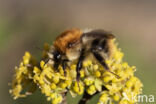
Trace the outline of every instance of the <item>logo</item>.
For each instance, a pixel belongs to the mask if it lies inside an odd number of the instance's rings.
[[[129,97],[128,96],[125,92],[123,94],[122,92],[123,98],[122,100],[126,100],[140,103],[153,103],[154,101],[154,95],[141,95],[143,94],[139,95],[134,95],[132,92],[131,95],[132,95],[131,98]]]

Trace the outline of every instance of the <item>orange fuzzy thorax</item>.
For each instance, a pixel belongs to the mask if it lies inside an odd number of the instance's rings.
[[[79,41],[82,34],[82,31],[78,29],[69,29],[71,30],[67,30],[62,33],[60,33],[62,34],[58,36],[54,42],[54,46],[55,48],[63,53],[66,53],[67,48],[68,50],[68,45],[71,43],[78,42]]]

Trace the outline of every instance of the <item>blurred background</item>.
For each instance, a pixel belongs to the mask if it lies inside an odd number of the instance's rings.
[[[15,66],[18,65],[23,56],[25,51],[30,51],[34,56],[40,57],[41,51],[34,47],[43,47],[43,43],[47,42],[52,44],[56,36],[66,29],[70,28],[75,27],[83,29],[87,28],[98,29],[98,28],[103,29],[110,31],[115,34],[120,47],[125,54],[124,57],[124,61],[126,61],[131,65],[136,65],[137,69],[136,76],[140,78],[144,85],[143,94],[150,95],[156,95],[156,82],[155,84],[156,76],[156,24],[156,1],[144,0],[92,0],[78,0],[72,1],[70,0],[66,1],[56,0],[58,1],[50,0],[0,0],[0,102],[4,104],[47,104],[45,97],[38,91],[33,95],[26,98],[13,101],[12,97],[9,94],[9,88],[8,83],[11,82]],[[76,104],[75,102],[70,101],[70,104]]]

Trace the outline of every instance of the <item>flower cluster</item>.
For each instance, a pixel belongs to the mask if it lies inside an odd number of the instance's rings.
[[[20,64],[19,67],[15,67],[15,73],[14,78],[12,82],[12,90],[10,90],[10,94],[11,92],[14,97],[14,99],[16,99],[20,97],[25,97],[25,96],[30,94],[35,90],[37,86],[36,85],[33,81],[33,74],[34,76],[33,70],[33,66],[37,65],[37,63],[34,57],[31,56],[29,52],[25,52],[25,55],[23,56],[23,60]],[[24,92],[24,91],[22,90],[27,88],[28,90]]]
[[[62,102],[63,98],[65,95],[65,93],[69,91],[72,96],[74,97],[78,95],[82,95],[85,91],[90,95],[93,95],[98,92],[100,94],[100,98],[99,99],[98,104],[106,104],[109,102],[110,104],[114,104],[114,102],[116,102],[120,104],[132,104],[136,103],[136,100],[133,101],[132,96],[142,93],[142,86],[143,86],[139,79],[135,76],[134,77],[134,73],[136,70],[135,66],[129,66],[127,62],[123,62],[123,53],[118,49],[116,44],[114,42],[114,51],[112,57],[107,60],[106,61],[112,72],[120,76],[120,78],[118,78],[114,75],[106,70],[98,63],[88,60],[84,61],[82,70],[80,72],[80,79],[78,82],[76,79],[77,72],[76,71],[76,64],[74,61],[71,66],[66,69],[66,73],[60,65],[57,71],[53,68],[53,66],[46,64],[42,59],[40,62],[36,62],[36,60],[29,54],[31,53],[26,52],[23,58],[23,60],[20,64],[18,68],[16,66],[15,70],[15,74],[14,78],[12,82],[12,88],[10,91],[14,98],[24,97],[29,94],[31,94],[34,90],[35,87],[40,88],[41,92],[47,96],[47,100],[52,102],[52,104],[58,104]],[[45,58],[50,46],[47,43],[44,48],[43,55]],[[27,87],[29,87],[27,91],[23,92],[23,90]],[[107,89],[103,90],[103,88],[104,87]]]

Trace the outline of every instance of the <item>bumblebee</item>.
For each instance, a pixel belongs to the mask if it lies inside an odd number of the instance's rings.
[[[109,58],[112,54],[113,50],[113,42],[112,42],[115,37],[114,35],[103,30],[92,30],[87,32],[83,32],[82,30],[74,28],[75,29],[70,29],[65,31],[58,36],[54,42],[53,46],[50,49],[48,53],[48,62],[46,63],[52,64],[57,71],[59,65],[62,65],[65,73],[65,70],[71,62],[72,62],[76,61],[77,63],[76,69],[77,73],[77,80],[79,80],[80,76],[80,70],[81,70],[83,65],[83,61],[88,59],[95,60],[100,64],[108,71],[118,77],[120,77],[114,73],[110,71],[110,69],[106,63],[105,60]]]

